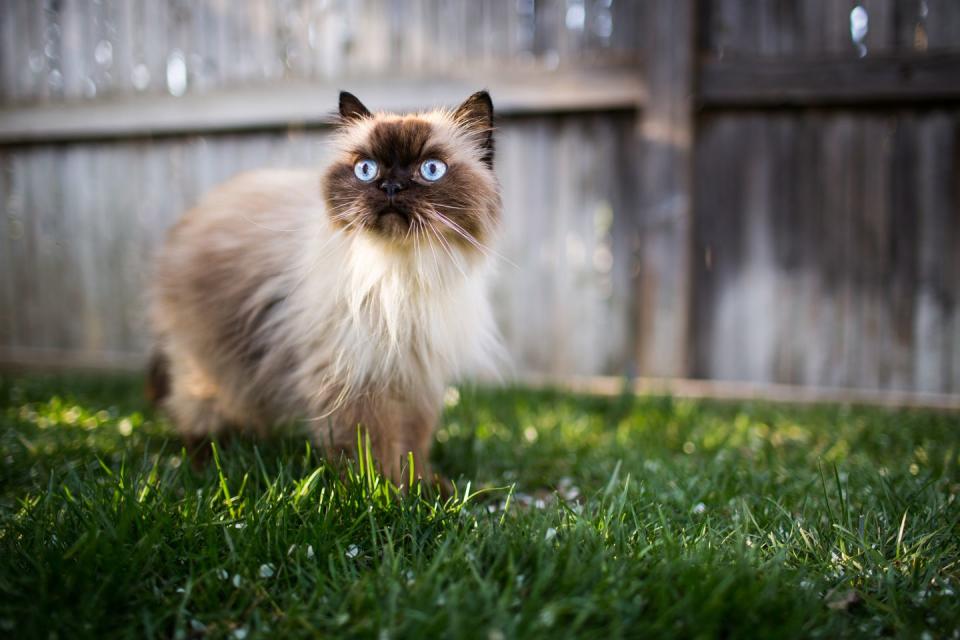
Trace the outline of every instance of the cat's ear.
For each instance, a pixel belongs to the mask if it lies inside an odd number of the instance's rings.
[[[339,95],[339,113],[342,119],[347,122],[372,116],[371,112],[367,109],[357,97],[350,93],[342,90]]]
[[[492,168],[494,155],[493,136],[493,106],[491,98],[487,91],[479,91],[467,98],[454,112],[454,119],[459,126],[469,129],[477,134],[483,151],[483,160],[488,167]]]

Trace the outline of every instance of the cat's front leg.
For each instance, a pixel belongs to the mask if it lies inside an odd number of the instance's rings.
[[[315,439],[319,445],[331,451],[334,455],[345,453],[356,459],[358,438],[362,444],[369,438],[372,456],[380,472],[398,486],[405,487],[411,482],[410,458],[412,453],[414,479],[434,483],[434,478],[429,459],[433,433],[440,411],[422,403],[384,398],[371,398],[367,397],[356,401],[344,407],[315,431]]]
[[[437,481],[430,462],[430,454],[435,429],[439,416],[439,411],[426,406],[401,406],[397,421],[391,430],[394,447],[393,456],[399,456],[400,468],[400,483],[408,485],[411,475],[416,480],[432,484]],[[413,474],[410,468],[411,453],[413,460]]]

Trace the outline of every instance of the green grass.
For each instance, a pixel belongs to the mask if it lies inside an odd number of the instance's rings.
[[[215,463],[195,474],[167,424],[145,407],[136,378],[0,378],[0,637],[372,637],[376,638],[743,637],[960,637],[960,472],[960,420],[956,415],[835,407],[800,408],[762,404],[727,404],[653,398],[594,399],[553,392],[461,390],[446,412],[434,452],[436,465],[458,482],[460,497],[445,502],[420,491],[401,498],[364,470],[344,476],[330,469],[301,436],[224,444]]]

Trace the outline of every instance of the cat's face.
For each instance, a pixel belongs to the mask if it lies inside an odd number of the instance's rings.
[[[412,115],[372,114],[353,95],[343,92],[340,96],[341,125],[336,139],[339,155],[324,177],[323,193],[333,225],[346,231],[372,234],[393,244],[413,249],[425,243],[455,244],[467,249],[481,249],[500,220],[500,201],[497,184],[493,173],[492,104],[486,92],[475,93],[454,111],[436,111]]]

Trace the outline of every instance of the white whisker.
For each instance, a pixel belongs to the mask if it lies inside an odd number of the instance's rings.
[[[452,230],[457,233],[472,245],[487,256],[496,258],[515,268],[519,269],[519,266],[511,261],[509,259],[481,243],[471,234],[438,211],[432,209],[431,213],[435,214],[440,221],[445,224]]]
[[[454,256],[453,251],[448,242],[443,238],[441,233],[435,229],[431,224],[428,228],[435,236],[443,249],[449,257],[451,261],[466,281],[467,275],[461,265],[459,260]]]

